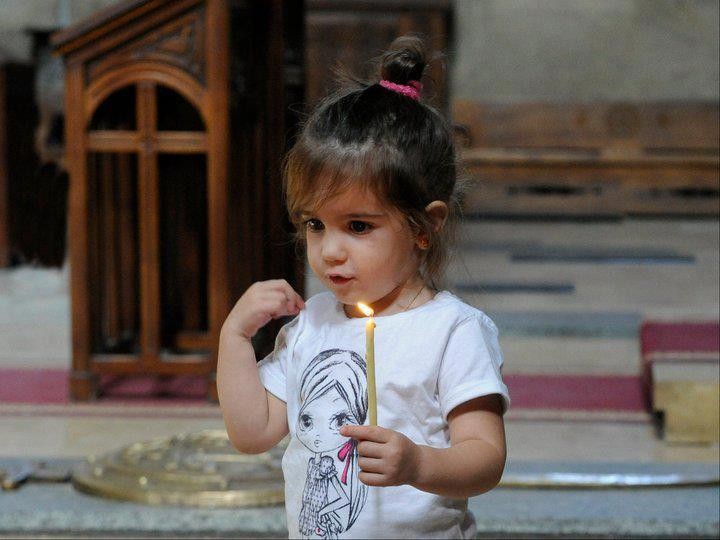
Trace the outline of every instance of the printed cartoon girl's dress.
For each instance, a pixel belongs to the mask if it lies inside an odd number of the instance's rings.
[[[336,534],[343,530],[339,520],[333,511],[320,516],[318,512],[328,504],[328,490],[332,477],[336,475],[337,471],[329,455],[318,459],[310,458],[308,466],[307,477],[303,495],[303,504],[299,519],[299,531],[305,536],[310,537],[314,535],[329,538],[337,538]]]

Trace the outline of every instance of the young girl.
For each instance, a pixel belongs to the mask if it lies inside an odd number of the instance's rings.
[[[229,438],[241,452],[265,452],[291,433],[282,464],[286,485],[287,527],[291,538],[474,538],[476,522],[467,509],[467,498],[493,489],[502,475],[506,453],[502,416],[510,401],[501,377],[502,356],[496,327],[485,314],[437,287],[446,255],[448,232],[455,206],[455,158],[451,131],[440,115],[420,101],[425,58],[420,39],[407,37],[396,40],[382,57],[381,80],[375,84],[357,83],[323,102],[310,117],[287,159],[285,176],[288,211],[306,245],[309,267],[329,291],[310,298],[307,303],[283,280],[254,283],[238,301],[221,330],[217,385]],[[371,304],[376,316],[375,344],[378,426],[369,426],[364,321],[355,303]],[[298,315],[279,332],[274,351],[256,365],[250,338],[272,318]]]

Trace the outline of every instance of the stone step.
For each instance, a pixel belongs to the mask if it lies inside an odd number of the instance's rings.
[[[717,242],[720,227],[717,220],[685,221],[681,220],[626,219],[613,222],[565,223],[534,221],[465,221],[460,228],[456,253],[448,267],[448,286],[457,288],[467,302],[485,311],[627,312],[650,318],[705,318],[717,313],[720,290],[720,269]]]
[[[594,375],[638,375],[641,371],[637,340],[633,339],[566,337],[559,339],[507,335],[501,332],[500,342],[504,357],[503,374],[554,374],[577,375],[581,374]]]
[[[536,246],[561,245],[575,245],[599,247],[671,249],[696,254],[700,252],[717,252],[717,238],[720,231],[720,223],[717,219],[695,220],[667,219],[627,219],[612,221],[603,220],[580,223],[576,222],[548,222],[540,220],[523,221],[511,220],[465,220],[459,229],[457,244],[462,246],[468,243],[473,243],[495,250],[506,251],[510,248],[522,248]]]
[[[713,255],[699,255],[697,265],[613,265],[549,263],[545,264],[520,264],[509,261],[506,255],[494,253],[484,254],[460,253],[448,268],[447,286],[451,289],[460,287],[465,290],[458,291],[468,303],[485,311],[566,311],[633,312],[648,317],[658,317],[670,312],[685,316],[693,314],[706,316],[717,311],[717,299],[720,292],[720,278],[717,252]],[[536,284],[554,285],[560,289],[555,291],[518,291],[508,295],[508,291],[488,289],[471,290],[483,283],[515,284],[519,287]]]

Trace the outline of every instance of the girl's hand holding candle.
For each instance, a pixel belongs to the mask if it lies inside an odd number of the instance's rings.
[[[374,312],[370,307],[362,303],[357,303],[358,307],[366,316],[370,317],[366,324],[366,361],[367,373],[368,401],[370,425],[377,425],[377,403],[375,373],[374,340],[374,333],[375,323],[373,318]]]

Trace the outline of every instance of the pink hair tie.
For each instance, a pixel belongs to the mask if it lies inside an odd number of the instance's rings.
[[[423,86],[419,81],[413,80],[408,82],[408,85],[402,85],[386,80],[381,80],[379,83],[382,87],[400,94],[415,100],[419,100]]]

